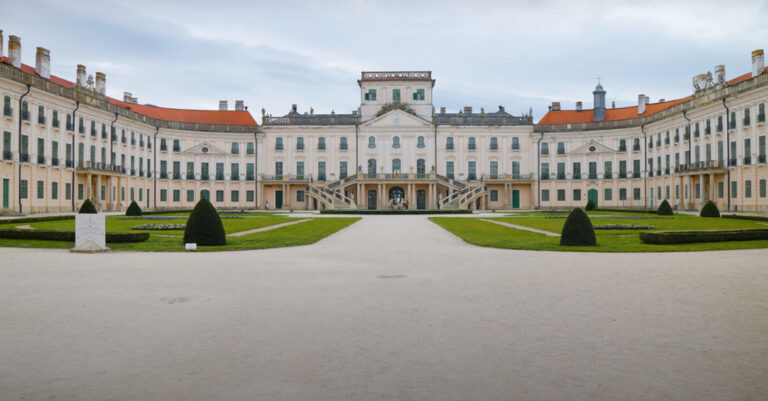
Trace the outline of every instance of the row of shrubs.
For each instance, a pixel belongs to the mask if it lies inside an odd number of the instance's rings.
[[[64,230],[41,230],[19,229],[0,229],[0,238],[15,239],[24,239],[47,240],[64,241],[75,242],[75,232]],[[149,237],[149,233],[145,232],[130,232],[126,233],[120,232],[106,232],[106,243],[118,243],[141,242],[146,241]]]
[[[735,219],[745,220],[764,221],[768,221],[768,217],[764,216],[739,215],[721,215],[722,218]]]
[[[355,209],[345,210],[339,210],[329,209],[320,211],[321,214],[353,214],[376,215],[396,215],[400,214],[411,215],[434,214],[471,214],[472,210],[459,209],[443,210],[369,210],[359,210]]]
[[[711,242],[740,241],[768,239],[768,229],[738,229],[734,230],[696,231],[673,231],[643,232],[639,233],[640,238],[644,243],[657,245],[678,244],[688,243]]]

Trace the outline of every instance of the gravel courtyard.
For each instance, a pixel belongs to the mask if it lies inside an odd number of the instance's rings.
[[[0,400],[657,400],[768,400],[768,250],[689,253],[629,254],[560,253],[490,249],[468,245],[422,216],[370,216],[311,246],[253,251],[187,254],[123,253],[81,255],[59,250],[0,249]]]

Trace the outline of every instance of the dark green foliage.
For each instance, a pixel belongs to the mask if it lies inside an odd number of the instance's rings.
[[[661,204],[657,210],[657,214],[660,215],[672,215],[674,214],[672,209],[666,199],[661,203]]]
[[[370,210],[360,210],[352,209],[346,210],[342,209],[338,210],[332,209],[322,210],[319,212],[322,214],[381,214],[391,215],[402,214],[408,215],[427,214],[471,214],[472,210],[465,209],[443,210]]]
[[[142,211],[138,204],[134,201],[132,201],[125,213],[126,216],[140,216],[142,215]]]
[[[592,224],[586,213],[579,208],[575,208],[569,215],[564,225],[561,235],[560,246],[596,246],[596,238],[594,229]]]
[[[0,238],[17,239],[31,239],[44,240],[67,241],[74,242],[75,238],[75,231],[59,230],[41,230],[19,229],[0,229]],[[106,243],[118,243],[139,242],[146,241],[149,237],[149,233],[145,232],[127,233],[106,232]]]
[[[226,236],[220,216],[211,203],[205,198],[201,198],[192,211],[188,219],[184,235],[184,243],[195,243],[202,246],[211,245],[226,245]]]
[[[376,118],[377,117],[381,116],[393,110],[402,110],[411,114],[416,115],[416,113],[407,103],[403,103],[395,101],[396,102],[388,103],[384,104],[381,108],[376,114]]]
[[[602,208],[595,208],[594,211],[618,212],[635,213],[645,213],[656,214],[657,212],[656,210],[650,209],[633,209],[613,208],[606,207]]]
[[[98,213],[95,207],[91,201],[89,200],[91,199],[86,199],[81,206],[78,212],[80,214],[96,214]]]
[[[37,222],[55,221],[66,220],[74,220],[76,216],[72,215],[62,215],[58,216],[50,216],[30,217],[26,217],[0,220],[0,223],[5,224],[32,223]]]
[[[591,211],[595,209],[596,207],[595,203],[591,200],[588,200],[588,201],[585,208],[586,211]]]
[[[639,233],[640,238],[644,243],[657,245],[708,242],[740,241],[768,239],[768,229],[737,229],[733,230],[694,231],[673,231],[643,232]]]
[[[701,210],[700,215],[702,217],[720,217],[720,214],[718,209],[716,205],[710,200],[705,204]]]
[[[735,215],[722,215],[719,217],[733,219],[745,220],[764,221],[768,221],[768,217],[767,216],[763,216],[741,215],[737,215],[733,214]]]

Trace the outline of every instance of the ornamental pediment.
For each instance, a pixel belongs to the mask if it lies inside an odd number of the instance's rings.
[[[402,110],[393,110],[362,124],[365,127],[383,127],[387,128],[398,127],[431,127],[431,123],[428,121]]]
[[[182,152],[182,153],[186,154],[207,155],[227,155],[228,153],[221,149],[215,146],[208,142],[204,142],[193,146]]]
[[[575,149],[568,153],[569,155],[589,154],[612,153],[616,153],[616,151],[594,140],[590,140],[589,142]]]

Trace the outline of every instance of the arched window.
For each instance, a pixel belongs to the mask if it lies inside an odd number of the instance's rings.
[[[498,148],[498,141],[497,137],[491,137],[490,142],[490,149],[493,150],[497,150]]]
[[[743,125],[746,126],[750,125],[750,109],[748,106],[746,109],[745,107],[744,114]]]
[[[376,159],[369,159],[368,162],[368,174],[370,175],[374,175],[375,177],[376,171]]]
[[[760,103],[758,109],[758,122],[765,122],[765,105],[764,103]]]
[[[392,162],[392,172],[394,175],[398,175],[401,174],[401,160],[399,159],[393,159]]]
[[[369,149],[373,149],[376,147],[376,143],[375,138],[374,136],[370,136],[368,139],[368,147]]]
[[[400,139],[398,136],[394,136],[396,137],[393,137],[392,147],[395,148],[400,148]]]
[[[3,112],[4,116],[8,116],[8,117],[12,116],[12,113],[11,100],[10,96],[6,96],[4,97],[4,101]]]
[[[239,145],[237,142],[233,142],[231,146],[231,153],[237,155],[235,154],[239,154]]]
[[[425,146],[425,139],[423,136],[419,136],[417,139],[417,148],[424,148]]]

